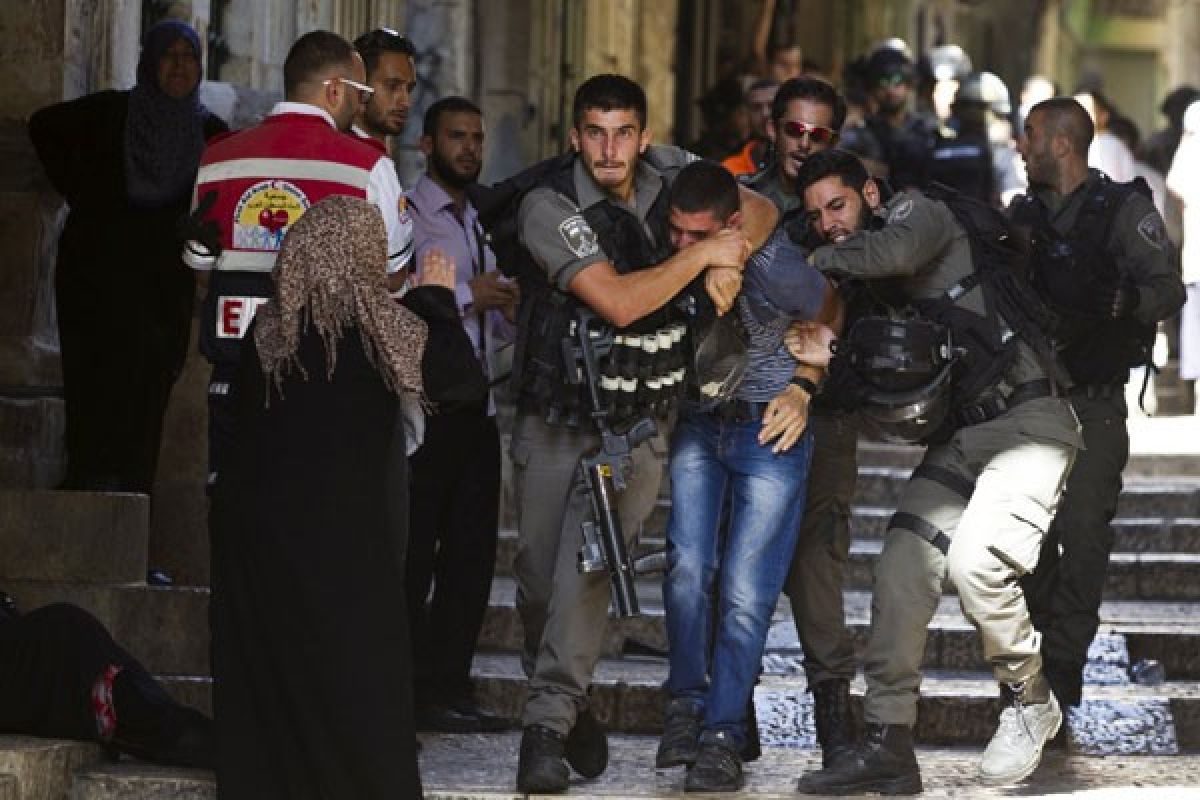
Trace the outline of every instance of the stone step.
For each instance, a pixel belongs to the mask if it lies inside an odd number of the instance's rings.
[[[1162,420],[1152,418],[1130,421],[1131,444],[1142,448],[1132,450],[1124,474],[1126,478],[1161,476],[1200,476],[1200,455],[1193,434],[1200,434],[1200,429],[1175,419]],[[858,447],[858,462],[860,466],[891,467],[914,467],[920,462],[924,448],[876,442],[862,439]]]
[[[1118,730],[1100,730],[1100,726],[1123,716],[1129,720],[1125,732],[1130,738],[1129,752],[1165,753],[1200,750],[1200,681],[1169,681],[1153,687],[1129,683],[1086,683],[1077,727],[1099,741],[1112,740],[1114,748],[1121,734]],[[921,692],[916,736],[921,744],[984,746],[990,737],[1000,710],[997,685],[988,671],[926,670]],[[599,719],[611,730],[626,733],[657,733],[662,730],[663,686],[667,676],[667,661],[656,658],[600,659],[595,671],[589,699]],[[811,699],[803,673],[774,671],[775,663],[767,659],[755,692],[760,728],[771,743],[813,747]],[[519,720],[528,688],[516,653],[477,653],[471,672],[480,705],[504,716]],[[158,676],[175,698],[206,711],[211,707],[211,679],[200,677]],[[851,687],[856,709],[860,708],[865,685],[860,675]]]
[[[217,800],[215,777],[211,771],[168,767],[135,761],[123,761],[80,771],[76,776],[71,789],[70,800],[139,800],[152,798],[166,800]]]
[[[147,567],[149,497],[140,494],[39,490],[0,490],[0,567],[0,581],[21,580],[97,583],[120,583],[144,580]]]
[[[24,736],[0,735],[0,797],[24,800],[65,800],[70,789],[72,777],[76,770],[103,762],[106,757],[101,748],[96,745],[72,741]]]
[[[70,583],[15,581],[0,586],[15,598],[22,609],[32,609],[54,602],[71,602],[87,610],[107,626],[115,639],[153,672],[170,673],[207,673],[209,660],[208,588],[204,587],[173,586],[160,587],[137,583],[106,586]]]
[[[916,737],[923,744],[984,745],[993,733],[1000,708],[997,685],[988,673],[929,671],[922,686]],[[591,690],[591,703],[599,718],[613,730],[631,733],[654,733],[661,730],[663,699],[661,687],[667,676],[666,663],[655,659],[641,662],[627,660],[602,660],[597,666]],[[1200,682],[1169,682],[1152,688],[1136,685],[1086,686],[1085,699],[1096,703],[1121,704],[1130,709],[1142,704],[1157,708],[1160,723],[1170,713],[1178,748],[1188,750],[1200,748]],[[803,726],[811,736],[811,701],[803,675],[763,675],[755,692],[761,728],[782,741],[795,736],[797,726]],[[482,704],[506,716],[519,717],[526,693],[526,682],[515,654],[482,654],[476,657],[474,672],[477,693]],[[852,691],[858,703],[864,688],[860,677]]]
[[[19,584],[9,587],[25,609],[56,601],[70,601],[90,610],[108,626],[119,642],[156,674],[205,675],[209,669],[208,589],[201,587],[149,587],[142,585],[104,587],[52,584]],[[1101,607],[1101,631],[1127,635],[1133,659],[1152,658],[1161,662],[1171,678],[1200,680],[1200,603],[1123,600],[1114,598]],[[925,664],[931,668],[974,669],[984,666],[976,635],[959,610],[956,597],[945,596],[931,624]],[[635,619],[609,622],[604,653],[615,658],[626,651],[626,641],[664,650],[666,646],[660,578],[651,576],[638,581],[643,614]],[[479,644],[482,649],[516,651],[522,646],[522,627],[515,609],[515,583],[511,577],[500,575],[495,578]],[[870,592],[865,587],[844,592],[847,619],[860,652],[867,638],[870,613]],[[786,601],[782,598],[770,638],[770,649],[786,654],[799,649]]]
[[[1200,477],[1183,477],[1169,478],[1156,476],[1152,477],[1134,477],[1126,480],[1117,507],[1117,517],[1200,517]],[[860,467],[854,502],[863,505],[895,507],[909,480],[911,470],[904,468],[867,466]]]
[[[1105,597],[1124,600],[1200,600],[1200,555],[1194,552],[1114,552],[1110,558],[1105,591]],[[845,580],[846,589],[867,589],[872,587],[874,566],[882,547],[881,533],[875,533],[876,538],[857,538],[852,542]],[[497,575],[510,576],[515,545],[513,533],[505,532],[501,536],[497,559]],[[647,546],[661,546],[661,539],[651,537],[643,539]],[[1195,535],[1192,520],[1186,523],[1189,535]],[[875,517],[875,525],[886,525],[886,518]]]
[[[1177,517],[1152,515],[1144,517],[1124,516],[1113,519],[1114,552],[1200,552],[1200,516]],[[854,537],[877,540],[883,536],[888,522],[895,510],[895,506],[860,504],[852,509],[851,530]],[[643,527],[643,538],[661,542],[666,530],[670,509],[670,502],[661,500]],[[512,553],[503,552],[506,546],[515,547],[515,540],[506,542],[502,538],[498,552],[497,568],[507,569],[511,566]]]
[[[1110,556],[1104,592],[1105,597],[1123,600],[1163,600],[1200,601],[1200,554],[1188,553],[1114,553]],[[879,540],[859,540],[852,542],[845,580],[845,588],[868,589],[873,585],[873,570],[883,543]]]
[[[1126,800],[1176,800],[1197,796],[1193,788],[1200,784],[1200,755],[1148,756],[1134,759],[1102,758],[1048,752],[1038,770],[1019,787],[985,788],[976,779],[981,748],[920,748],[918,752],[925,794],[930,800],[1011,798],[1016,793],[1029,797],[1102,797]],[[423,735],[419,758],[426,800],[526,800],[526,795],[515,793],[514,784],[520,733],[482,735]],[[665,800],[682,796],[683,769],[655,770],[653,763],[658,737],[631,735],[609,736],[610,766],[598,779],[587,781],[573,774],[568,796],[577,800]],[[216,800],[215,786],[211,773],[130,762],[91,768],[77,775],[71,800]],[[816,750],[767,745],[761,759],[746,766],[746,788],[735,797],[753,797],[762,800],[796,800],[795,781],[802,773],[819,767]]]
[[[1131,660],[1152,659],[1161,662],[1168,677],[1178,680],[1200,680],[1200,603],[1109,601],[1100,608],[1101,633],[1125,635]],[[985,668],[986,663],[975,631],[959,610],[957,597],[944,596],[930,625],[924,663],[927,668],[966,670]],[[609,620],[604,642],[604,655],[615,659],[625,653],[652,650],[666,651],[667,643],[661,593],[655,578],[638,582],[643,615],[630,620]],[[491,600],[479,641],[480,649],[495,651],[518,651],[522,645],[522,627],[515,608],[515,585],[511,578],[498,577],[493,584]],[[800,646],[785,597],[774,615],[767,644],[768,656],[799,663]],[[857,655],[861,659],[869,633],[870,591],[851,590],[844,592],[844,605],[847,621],[855,640]]]

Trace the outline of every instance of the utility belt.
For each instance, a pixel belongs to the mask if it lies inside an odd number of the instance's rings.
[[[616,426],[648,417],[664,418],[675,408],[684,386],[691,357],[686,325],[659,313],[617,332],[609,326],[589,327],[590,345],[587,349],[595,360],[591,373],[597,375],[596,387],[588,387],[580,339],[579,314],[587,310],[566,295],[548,293],[532,300],[523,308],[513,377],[520,407],[543,416],[549,424],[575,428],[590,426],[592,415],[603,411]]]
[[[978,402],[957,408],[952,411],[952,416],[957,427],[965,427],[981,424],[996,418],[1017,406],[1032,400],[1055,395],[1051,380],[1043,378],[1009,387],[1004,381],[994,390]]]
[[[1083,397],[1089,399],[1110,399],[1114,397],[1123,397],[1125,388],[1124,383],[1107,383],[1103,384],[1074,385],[1067,393],[1072,397]]]
[[[751,401],[735,398],[713,408],[709,413],[726,422],[753,422],[763,418],[769,403],[764,401]]]

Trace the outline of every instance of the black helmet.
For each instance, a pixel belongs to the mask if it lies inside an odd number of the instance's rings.
[[[952,364],[947,363],[929,384],[911,390],[895,392],[876,391],[867,395],[860,410],[868,428],[878,438],[887,442],[910,444],[925,442],[945,424],[949,409]]]
[[[946,328],[928,320],[911,316],[898,318],[868,315],[855,322],[844,340],[837,343],[836,354],[845,358],[863,383],[862,415],[876,435],[886,441],[916,443],[928,437],[942,425],[949,411],[951,374],[953,351]]]

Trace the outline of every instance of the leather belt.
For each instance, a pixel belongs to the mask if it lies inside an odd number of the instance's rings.
[[[768,405],[768,402],[759,402],[737,399],[733,399],[722,404],[713,409],[711,413],[725,421],[746,422],[755,421],[762,418]]]

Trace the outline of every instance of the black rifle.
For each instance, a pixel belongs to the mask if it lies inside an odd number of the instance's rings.
[[[626,488],[625,474],[631,467],[632,450],[658,432],[653,418],[640,418],[624,433],[614,432],[609,421],[609,410],[601,399],[599,391],[600,371],[598,359],[611,354],[614,340],[613,328],[584,307],[577,311],[570,336],[563,341],[564,355],[569,380],[573,383],[586,382],[591,409],[591,416],[602,439],[598,450],[581,458],[579,468],[582,489],[589,494],[594,518],[582,524],[583,545],[578,555],[578,568],[581,574],[608,570],[611,586],[613,608],[619,618],[637,616],[640,612],[635,582],[637,572],[626,545],[616,506],[616,494]]]

